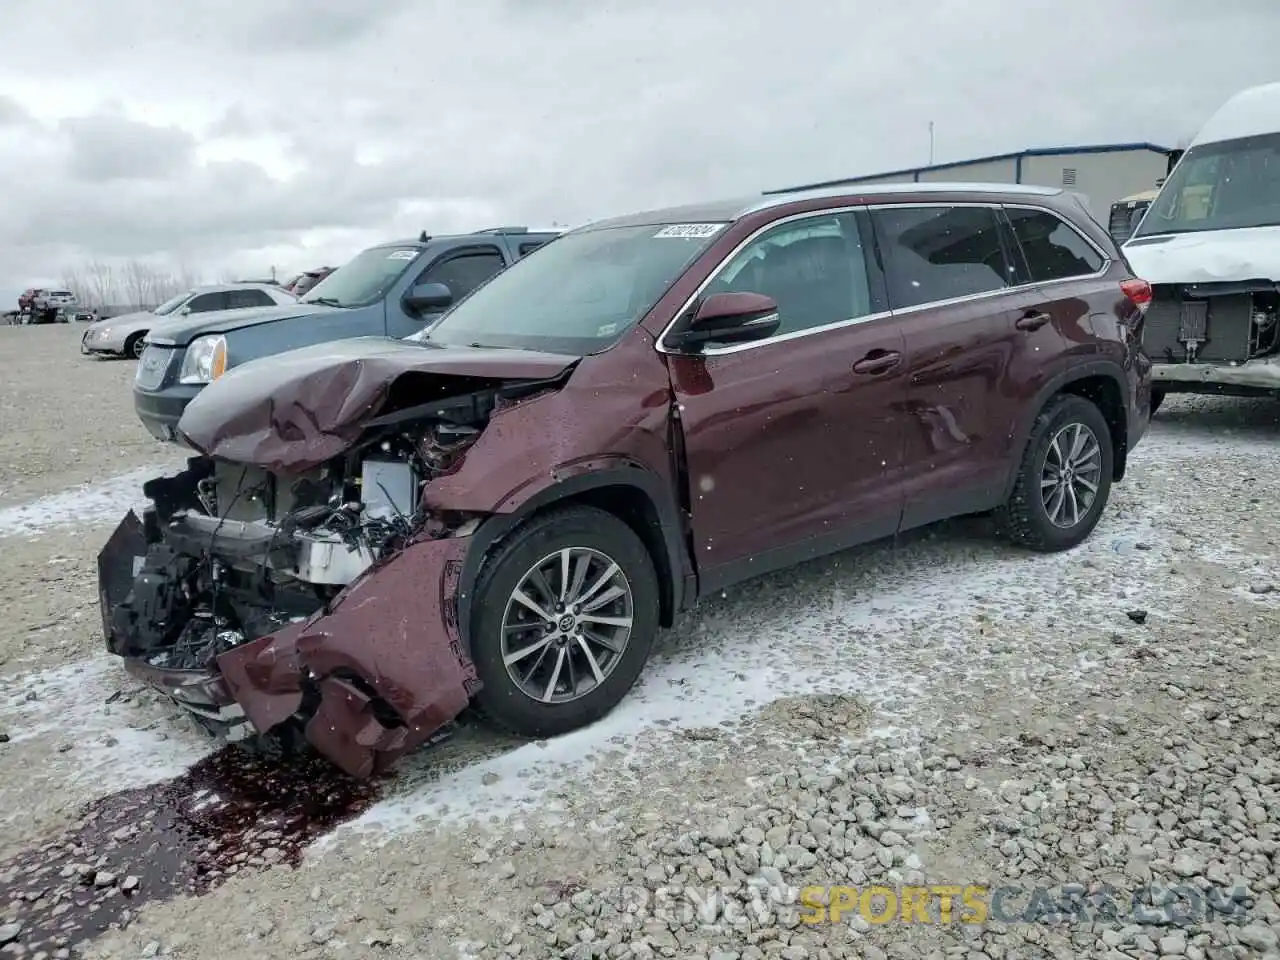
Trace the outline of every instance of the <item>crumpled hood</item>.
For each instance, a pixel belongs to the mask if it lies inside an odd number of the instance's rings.
[[[148,341],[185,346],[198,336],[229,331],[289,319],[331,312],[343,308],[303,303],[203,312],[164,318],[151,329]]]
[[[1280,227],[1260,227],[1245,229],[1221,230],[1133,238],[1121,248],[1137,275],[1153,284],[1191,284],[1256,280],[1280,281]]]
[[[578,362],[579,357],[501,348],[444,347],[378,337],[363,337],[320,344],[253,361],[234,368],[201,390],[185,409],[176,429],[185,440],[205,455],[283,473],[303,471],[322,464],[348,449],[359,437],[368,422],[384,412],[394,386],[403,406],[445,399],[506,382],[550,380]]]

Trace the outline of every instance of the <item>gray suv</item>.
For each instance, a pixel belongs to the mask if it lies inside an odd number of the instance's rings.
[[[369,248],[327,276],[295,304],[257,309],[208,313],[165,324],[164,330],[149,334],[135,374],[134,395],[135,411],[148,431],[159,440],[176,441],[174,428],[189,402],[210,382],[232,367],[247,361],[329,341],[366,336],[401,338],[424,330],[446,310],[504,268],[559,235],[553,230],[535,232],[523,227],[500,227],[465,235],[431,237],[424,231],[418,238],[389,242]]]

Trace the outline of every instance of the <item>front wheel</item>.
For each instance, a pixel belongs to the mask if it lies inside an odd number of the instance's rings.
[[[1092,532],[1109,497],[1113,474],[1114,452],[1109,426],[1099,409],[1087,399],[1072,395],[1061,395],[1051,400],[1036,418],[1010,499],[996,513],[996,520],[1004,535],[1014,543],[1042,552],[1057,552],[1075,547]]]
[[[145,339],[146,332],[144,331],[130,335],[124,346],[124,356],[136,359],[140,358],[145,350]]]
[[[474,699],[480,713],[507,731],[523,737],[556,736],[595,722],[613,709],[636,683],[657,633],[660,597],[655,568],[644,543],[626,523],[608,512],[590,507],[570,507],[538,516],[500,545],[482,569],[475,593],[471,652],[482,687]]]

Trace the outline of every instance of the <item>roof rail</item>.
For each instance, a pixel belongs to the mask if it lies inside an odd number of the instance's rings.
[[[503,226],[473,231],[478,234],[525,234],[529,232],[528,226]]]

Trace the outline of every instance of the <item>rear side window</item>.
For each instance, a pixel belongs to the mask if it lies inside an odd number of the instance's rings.
[[[274,301],[263,291],[255,289],[246,289],[242,290],[229,291],[227,309],[238,309],[273,305]]]
[[[1006,208],[1006,213],[1029,267],[1031,280],[1038,283],[1087,276],[1098,273],[1105,264],[1105,260],[1098,252],[1077,230],[1049,211],[1013,208]]]
[[[191,313],[215,311],[227,308],[227,294],[222,292],[197,295],[188,304]]]
[[[448,257],[429,266],[418,279],[418,283],[439,282],[448,286],[456,303],[462,299],[487,280],[505,267],[504,258],[496,248],[486,248]]]
[[[519,257],[523,257],[537,249],[545,243],[545,241],[527,241],[520,244],[518,250]]]
[[[1013,285],[1014,272],[1005,251],[996,209],[986,207],[939,206],[915,206],[871,211],[883,257],[891,308],[898,309],[1002,290]]]

